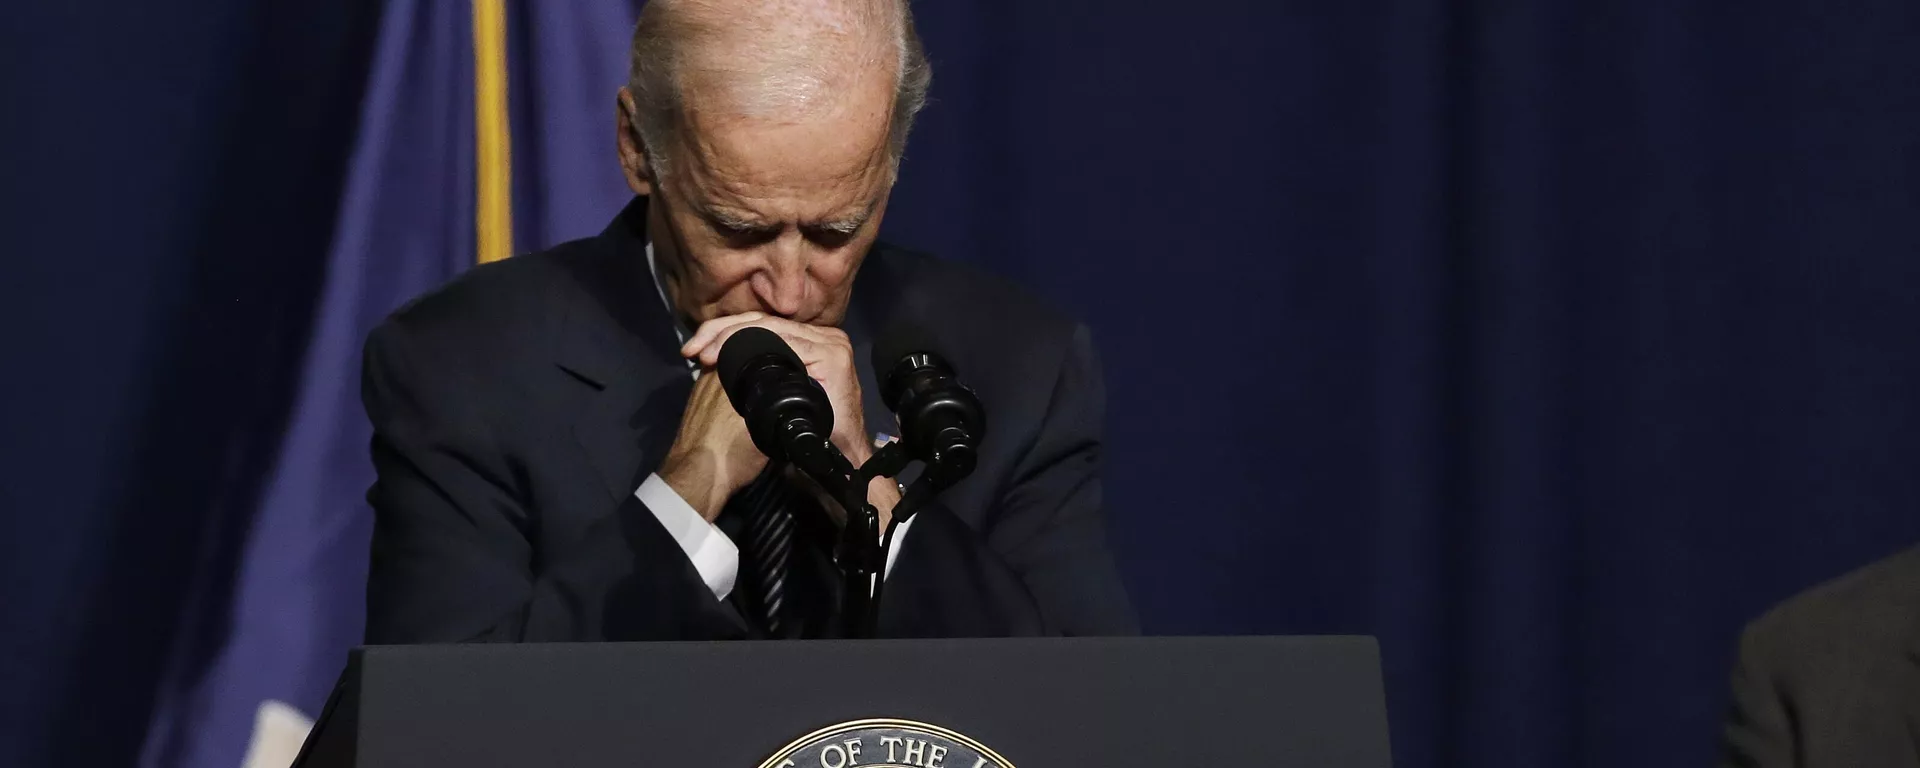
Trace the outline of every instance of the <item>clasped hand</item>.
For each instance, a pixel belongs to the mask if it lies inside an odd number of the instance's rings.
[[[836,419],[830,441],[857,469],[874,453],[864,422],[862,395],[850,339],[839,328],[814,326],[756,312],[716,318],[702,324],[680,349],[682,356],[697,363],[702,372],[695,384],[674,442],[656,474],[709,523],[716,519],[728,499],[762,473],[768,460],[754,445],[743,418],[732,407],[717,376],[711,374],[727,339],[743,328],[760,327],[778,334],[803,362],[809,376],[821,384],[829,399]],[[879,512],[881,532],[886,530],[899,495],[897,486],[888,478],[874,478],[869,487],[868,500]],[[838,525],[845,525],[845,514],[839,503],[810,479],[788,467],[789,481],[813,492]]]

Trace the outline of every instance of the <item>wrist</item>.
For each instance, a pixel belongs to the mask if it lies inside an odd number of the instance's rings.
[[[868,442],[855,439],[835,440],[835,446],[855,469],[860,468],[872,457],[874,450]]]
[[[710,523],[716,520],[733,490],[728,489],[711,461],[702,461],[693,457],[669,456],[655,474],[700,516]]]
[[[898,483],[891,477],[875,477],[869,483],[867,491],[868,502],[877,510],[879,521],[879,534],[884,535],[891,522],[893,509],[898,504],[902,497]]]

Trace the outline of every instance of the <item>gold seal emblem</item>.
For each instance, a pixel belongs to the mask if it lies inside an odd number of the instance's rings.
[[[935,725],[899,719],[864,719],[828,726],[801,737],[768,759],[759,768],[852,768],[856,766],[871,768],[1015,768],[1012,764],[984,745],[962,734]]]

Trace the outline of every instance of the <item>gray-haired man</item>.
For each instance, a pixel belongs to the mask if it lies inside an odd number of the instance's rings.
[[[875,242],[911,123],[931,77],[904,2],[880,0],[653,0],[636,27],[631,82],[617,95],[618,160],[637,198],[602,235],[480,268],[399,312],[367,341],[364,392],[379,479],[368,494],[377,514],[369,598],[369,643],[827,636],[840,609],[831,550],[840,520],[757,452],[710,370],[730,333],[752,326],[782,335],[829,394],[837,417],[832,442],[857,465],[873,453],[876,433],[893,427],[865,362],[873,333],[904,316],[929,329],[991,410],[993,428],[974,474],[903,527],[888,571],[880,634],[896,636],[1130,633],[1136,626],[1104,540],[1099,481],[1103,390],[1087,329],[1009,285],[965,268]],[[884,521],[900,497],[893,484],[877,481],[869,492]]]

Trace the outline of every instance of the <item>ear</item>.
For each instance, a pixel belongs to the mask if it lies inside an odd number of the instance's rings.
[[[635,194],[645,196],[651,195],[653,186],[645,149],[641,142],[633,120],[635,112],[635,102],[628,88],[623,86],[619,89],[616,99],[616,113],[617,151],[624,175],[629,187]]]

